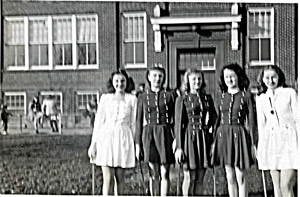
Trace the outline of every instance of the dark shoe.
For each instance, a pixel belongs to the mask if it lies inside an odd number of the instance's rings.
[[[36,130],[36,134],[39,134],[39,132],[40,131]]]

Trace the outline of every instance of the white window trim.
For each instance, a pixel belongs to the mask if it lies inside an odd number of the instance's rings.
[[[146,12],[132,12],[128,13],[123,13],[122,27],[123,31],[122,32],[122,53],[124,68],[128,69],[133,68],[147,68],[147,16]],[[146,63],[129,64],[125,64],[124,55],[124,44],[123,44],[125,40],[124,35],[124,18],[129,17],[137,17],[139,16],[143,16],[144,18],[144,62]],[[137,42],[136,40],[135,42]]]
[[[60,109],[61,109],[60,113],[63,114],[63,96],[62,92],[58,91],[42,91],[39,93],[43,96],[54,95],[60,95]]]
[[[65,15],[59,16],[55,15],[51,16],[21,16],[23,17],[12,16],[3,18],[7,21],[24,21],[24,29],[25,61],[25,65],[17,67],[11,66],[6,67],[6,71],[26,71],[31,70],[35,71],[40,70],[50,70],[48,71],[55,70],[82,70],[99,69],[99,39],[98,32],[99,34],[98,23],[98,14],[81,14],[77,15]],[[81,65],[77,64],[78,60],[77,59],[77,38],[76,19],[84,17],[95,17],[96,25],[96,64],[85,65]],[[71,18],[72,28],[72,65],[68,66],[56,65],[53,64],[53,28],[52,23],[53,19],[64,18]],[[48,20],[48,65],[29,65],[29,47],[30,43],[29,38],[29,20],[40,20],[44,19]]]
[[[76,19],[79,18],[83,18],[88,16],[89,17],[95,17],[96,27],[96,64],[90,64],[82,65],[78,64],[78,69],[84,70],[89,69],[99,69],[99,53],[98,46],[99,48],[98,33],[98,18],[96,14],[88,14],[84,15],[76,15],[75,22],[75,28],[76,26]],[[75,39],[75,43],[76,47],[77,47],[77,35],[76,35]],[[77,48],[76,49],[76,57],[77,55]],[[77,63],[77,58],[76,61]],[[75,32],[77,33],[77,31]]]
[[[26,105],[27,102],[25,101],[27,100],[26,96],[26,92],[4,92],[4,96],[23,96],[24,98],[24,107],[23,105],[24,110],[24,114],[27,114],[27,110]],[[16,108],[14,107],[12,108],[8,106],[8,110],[20,110],[20,108]]]
[[[28,64],[26,62],[26,43],[28,39],[28,31],[26,24],[28,24],[28,19],[27,21],[25,17],[5,17],[5,21],[9,22],[12,21],[24,21],[24,44],[25,58],[25,62],[24,66],[7,66],[7,70],[10,71],[20,71],[27,70]],[[4,42],[4,43],[8,45],[12,45],[12,44]]]
[[[77,91],[77,96],[80,95],[95,94],[96,94],[97,102],[99,102],[99,92],[97,91]],[[77,106],[79,110],[85,109],[84,108]],[[76,106],[78,103],[77,101]]]
[[[247,13],[247,24],[249,24],[249,13],[252,12],[270,12],[271,14],[271,22],[270,41],[271,45],[270,49],[271,59],[270,61],[251,61],[250,63],[249,52],[250,54],[249,45],[249,25],[247,25],[247,46],[247,61],[248,61],[250,66],[259,66],[274,65],[274,48],[275,38],[274,33],[275,29],[274,25],[275,23],[274,8],[268,8],[270,7],[265,8],[261,7],[249,7]]]
[[[68,42],[63,42],[61,43],[52,41],[52,48],[53,46],[53,44],[71,44],[72,48],[72,65],[54,65],[54,63],[52,64],[55,70],[65,70],[76,69],[76,58],[74,63],[74,57],[73,59],[74,53],[73,49],[74,37],[74,33],[73,33],[75,30],[75,39],[76,37],[76,19],[74,24],[74,17],[72,17],[76,15],[65,15],[63,16],[53,16],[52,19],[52,24],[53,22],[53,20],[66,19],[71,19],[71,42],[67,43]],[[52,49],[51,53],[52,53],[51,57],[53,58],[53,49]],[[53,39],[53,28],[52,27],[52,39]],[[75,27],[75,29],[74,30],[73,23]],[[52,62],[54,62],[53,60],[52,58]],[[53,27],[53,23],[52,25],[52,26]],[[76,51],[76,48],[75,49]]]

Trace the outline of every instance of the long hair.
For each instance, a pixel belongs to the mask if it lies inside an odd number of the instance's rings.
[[[279,78],[277,87],[287,87],[285,79],[285,76],[282,70],[276,65],[269,65],[265,67],[260,71],[260,73],[258,77],[258,95],[259,95],[266,92],[268,88],[267,87],[263,81],[264,74],[265,70],[272,70],[276,72]]]
[[[151,67],[153,68],[149,68],[146,73],[146,78],[148,85],[149,88],[151,88],[151,84],[148,78],[150,72],[153,71],[158,71],[162,73],[163,75],[163,79],[161,85],[162,83],[161,88],[162,88],[165,82],[166,78],[166,73],[164,68],[160,67]]]
[[[119,74],[124,76],[126,80],[126,85],[125,92],[127,93],[131,93],[131,92],[134,88],[134,84],[133,79],[128,77],[128,75],[125,70],[120,69],[120,70],[113,72],[107,83],[107,89],[108,93],[115,93],[115,89],[113,85],[113,77],[118,74]]]
[[[205,94],[205,90],[206,84],[204,78],[204,74],[201,70],[197,69],[187,69],[184,75],[183,82],[183,87],[186,89],[183,91],[188,92],[190,92],[190,90],[189,75],[193,74],[191,73],[200,74],[202,79],[201,88],[200,86],[199,93],[201,94]]]
[[[250,81],[245,72],[237,63],[233,63],[224,66],[221,71],[220,78],[219,86],[222,92],[227,92],[228,88],[224,80],[224,70],[226,69],[233,70],[237,76],[238,78],[238,86],[240,90],[248,90],[248,89],[250,82]]]

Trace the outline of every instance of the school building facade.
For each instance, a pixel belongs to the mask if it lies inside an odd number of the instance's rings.
[[[54,95],[57,100],[63,123],[65,127],[79,127],[85,124],[82,112],[88,102],[106,92],[106,83],[112,72],[120,68],[125,69],[134,80],[136,85],[145,81],[146,69],[153,66],[163,66],[167,72],[167,86],[171,88],[179,88],[184,71],[188,68],[201,68],[204,72],[207,86],[206,90],[216,98],[219,92],[218,82],[220,71],[223,65],[230,63],[237,63],[245,69],[251,81],[251,89],[255,89],[257,76],[263,65],[279,65],[285,73],[287,84],[296,87],[298,58],[298,34],[297,30],[298,16],[298,5],[291,3],[230,3],[222,2],[218,3],[198,2],[162,2],[88,1],[56,1],[2,0],[1,35],[1,103],[5,103],[11,112],[25,116],[28,112],[28,104],[36,94],[42,100],[49,95]]]

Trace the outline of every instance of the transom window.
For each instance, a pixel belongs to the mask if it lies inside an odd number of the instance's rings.
[[[248,11],[248,57],[250,65],[265,65],[274,63],[274,12],[272,8],[267,9],[263,8],[264,9],[258,8],[250,8]]]
[[[146,31],[147,33],[146,24],[146,13],[125,13],[123,16],[123,58],[124,66],[128,68],[133,67],[147,67],[146,63],[147,61],[147,40]]]
[[[69,15],[67,16],[40,16],[18,17],[5,17],[5,25],[6,31],[4,31],[5,38],[4,63],[7,70],[42,70],[65,69],[98,69],[98,20],[97,15]]]
[[[200,49],[186,49],[178,50],[178,65],[180,70],[185,70],[189,68],[199,68],[202,70],[215,70],[216,66],[216,59],[215,48],[202,48]]]
[[[25,106],[26,100],[26,93],[24,92],[5,92],[4,95],[4,102],[7,106],[7,109],[16,113],[26,114],[26,104]]]
[[[86,109],[88,103],[89,103],[96,100],[98,103],[99,93],[95,91],[96,92],[77,92],[77,108],[78,110],[82,110]]]

